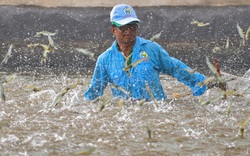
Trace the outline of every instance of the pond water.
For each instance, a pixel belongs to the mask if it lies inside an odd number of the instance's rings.
[[[40,75],[36,76],[20,74],[16,74],[16,78],[7,83],[3,84],[6,98],[5,102],[1,100],[0,115],[0,155],[6,156],[10,155],[23,156],[21,155],[38,156],[45,156],[52,155],[56,156],[69,155],[118,156],[122,155],[127,156],[135,155],[138,156],[181,155],[250,155],[250,127],[247,123],[242,137],[239,132],[240,123],[248,118],[250,114],[250,102],[249,90],[244,92],[244,96],[234,96],[228,94],[226,99],[214,100],[214,102],[207,105],[201,105],[202,101],[208,100],[222,92],[217,88],[210,89],[200,97],[196,97],[186,94],[190,92],[189,88],[170,77],[166,76],[162,76],[162,83],[168,99],[162,102],[157,102],[158,108],[153,101],[144,103],[140,106],[138,101],[129,100],[125,100],[123,104],[117,99],[112,99],[112,94],[108,86],[103,97],[110,100],[101,112],[100,108],[104,102],[102,100],[94,102],[83,101],[83,93],[89,84],[90,78],[83,75]],[[83,81],[83,85],[79,85],[75,88],[68,91],[64,96],[61,102],[54,107],[50,107],[57,95],[65,87],[77,81],[79,79]],[[249,78],[238,78],[228,83],[230,89],[236,88],[241,93],[249,87]],[[23,90],[28,85],[33,85],[41,88],[38,92]],[[178,93],[183,96],[174,99],[173,93]],[[2,79],[7,75],[2,74]]]

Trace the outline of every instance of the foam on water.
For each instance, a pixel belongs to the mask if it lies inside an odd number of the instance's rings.
[[[190,155],[195,154],[210,153],[213,155],[223,155],[228,153],[228,149],[234,149],[234,154],[239,155],[246,155],[250,149],[250,143],[247,141],[250,136],[248,132],[249,124],[245,128],[244,137],[240,138],[237,134],[239,130],[239,123],[243,120],[247,118],[250,112],[249,101],[249,92],[245,92],[244,97],[229,96],[224,100],[219,100],[207,105],[201,106],[199,103],[199,97],[195,97],[191,95],[184,97],[175,99],[172,94],[189,92],[187,87],[172,79],[162,80],[164,89],[168,96],[168,101],[157,102],[159,108],[156,107],[154,101],[146,102],[140,107],[137,101],[129,100],[125,100],[122,107],[117,106],[119,99],[113,99],[104,108],[100,113],[101,100],[94,103],[83,100],[83,93],[87,86],[78,86],[74,89],[68,92],[60,103],[54,107],[49,107],[54,100],[56,95],[63,88],[82,76],[43,76],[43,78],[24,76],[18,75],[16,79],[5,85],[6,97],[6,103],[1,103],[0,114],[0,126],[1,134],[0,149],[3,149],[2,155],[70,155],[80,150],[87,150],[87,148],[95,148],[92,155],[168,155],[185,154]],[[27,84],[33,84],[41,87],[41,91],[37,92],[27,92],[21,89]],[[216,96],[221,91],[215,88],[201,96],[204,99],[208,99],[212,96]],[[245,88],[249,87],[248,81],[240,81],[240,88]],[[108,98],[112,96],[110,89],[106,89],[104,96]],[[229,83],[229,88],[233,88],[239,81],[235,80]],[[228,108],[232,103],[232,107],[230,113],[228,113]],[[149,129],[151,137],[149,139]]]

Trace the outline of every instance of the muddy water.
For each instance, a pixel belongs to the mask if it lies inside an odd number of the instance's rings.
[[[190,91],[187,87],[181,84],[171,77],[166,77],[161,80],[168,97],[168,101],[158,102],[158,109],[153,102],[146,102],[140,107],[136,101],[127,100],[123,106],[118,107],[118,99],[113,99],[104,108],[100,113],[101,100],[94,103],[83,101],[83,93],[86,89],[90,79],[80,75],[50,75],[36,76],[17,74],[16,78],[8,83],[4,84],[6,98],[6,102],[1,102],[0,113],[0,130],[1,135],[0,140],[0,156],[15,155],[43,156],[54,155],[54,156],[87,154],[95,156],[125,155],[128,156],[134,155],[138,156],[179,155],[249,155],[250,151],[250,124],[246,125],[243,137],[240,137],[239,132],[240,122],[245,119],[250,115],[250,100],[249,91],[244,92],[244,97],[238,97],[230,95],[224,100],[218,100],[211,104],[202,106],[200,102],[215,96],[222,91],[215,88],[207,91],[201,98],[189,95],[174,99],[173,93],[180,93],[182,96]],[[83,80],[84,86],[78,86],[67,93],[61,103],[52,108],[49,107],[55,99],[56,95],[65,87],[75,82],[79,79]],[[229,88],[233,89],[236,85],[240,86],[237,90],[241,92],[249,86],[249,79],[237,79],[229,83]],[[41,88],[40,92],[26,91],[22,89],[27,85],[34,85]],[[105,97],[111,99],[110,87],[105,90]],[[227,109],[232,105],[231,110]]]

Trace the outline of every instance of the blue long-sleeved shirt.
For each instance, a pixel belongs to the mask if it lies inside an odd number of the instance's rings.
[[[176,78],[180,82],[184,83],[192,89],[194,96],[198,96],[204,93],[206,89],[206,85],[201,87],[197,85],[200,82],[205,80],[205,76],[197,72],[192,74],[186,70],[191,68],[187,66],[184,63],[177,59],[169,56],[166,50],[164,49],[158,44],[149,40],[146,40],[140,37],[136,37],[136,41],[133,48],[132,59],[132,63],[146,56],[146,54],[148,58],[129,70],[131,77],[123,70],[124,66],[124,59],[121,53],[117,47],[117,41],[115,41],[109,49],[108,49],[98,57],[96,65],[92,79],[90,85],[84,94],[84,100],[93,100],[98,97],[103,95],[103,92],[108,83],[111,83],[123,88],[130,94],[128,95],[121,90],[114,87],[111,87],[112,92],[114,97],[130,98],[139,99],[144,99],[151,100],[150,95],[146,88],[147,83],[152,92],[155,99],[158,100],[165,100],[166,96],[160,82],[159,73],[171,75]]]

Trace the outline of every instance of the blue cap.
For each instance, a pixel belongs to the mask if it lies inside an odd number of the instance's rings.
[[[134,9],[130,6],[126,4],[120,4],[115,6],[114,6],[110,13],[110,19],[111,23],[116,25],[117,26],[122,26],[132,22],[140,22],[140,21],[137,17]]]

